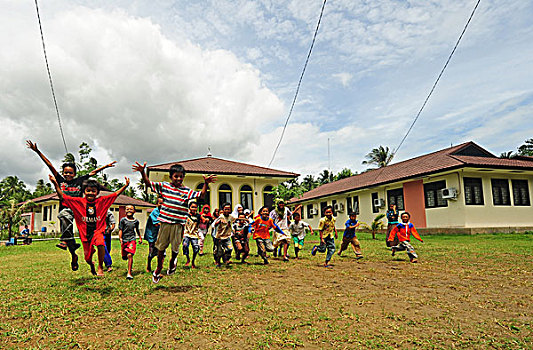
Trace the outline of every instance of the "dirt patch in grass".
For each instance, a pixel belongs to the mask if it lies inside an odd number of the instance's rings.
[[[417,246],[421,258],[419,264],[410,264],[405,254],[394,257],[378,242],[361,236],[365,259],[357,261],[351,252],[345,257],[334,256],[332,269],[321,267],[323,256],[310,257],[308,243],[302,259],[285,262],[273,258],[269,266],[233,264],[230,268],[215,269],[209,255],[202,257],[197,270],[179,269],[175,276],[165,276],[158,285],[152,284],[148,273],[138,273],[133,281],[125,281],[125,266],[117,255],[115,270],[102,279],[91,278],[85,265],[76,273],[66,271],[63,254],[44,244],[16,255],[3,256],[0,250],[0,264],[13,265],[21,256],[43,252],[49,257],[47,263],[36,261],[17,267],[17,278],[4,270],[0,271],[0,289],[6,300],[0,308],[0,347],[5,348],[138,348],[267,349],[304,348],[308,349],[399,348],[480,348],[525,349],[533,346],[531,325],[533,310],[532,237],[520,235],[501,235],[501,240],[496,236],[454,237],[454,253],[449,252],[450,237],[428,237],[426,244]],[[141,246],[135,261],[138,271],[144,265],[145,253]],[[260,259],[252,256],[249,261],[256,264]]]

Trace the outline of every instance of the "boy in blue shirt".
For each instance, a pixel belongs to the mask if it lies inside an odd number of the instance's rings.
[[[360,259],[364,257],[363,256],[361,251],[360,244],[356,236],[355,231],[359,225],[356,213],[350,211],[349,215],[349,219],[346,221],[345,226],[342,243],[338,253],[339,257],[343,251],[347,249],[350,244],[351,244],[355,254],[356,254],[356,259]]]

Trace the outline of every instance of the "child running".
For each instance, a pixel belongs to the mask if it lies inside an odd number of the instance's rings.
[[[200,256],[204,255],[204,243],[208,233],[209,226],[213,221],[213,217],[210,212],[210,206],[206,204],[202,208],[200,215],[202,219],[198,226],[198,230],[199,238],[198,242],[199,244],[199,254]]]
[[[157,240],[160,225],[159,221],[160,209],[162,205],[163,201],[163,197],[157,197],[157,207],[153,209],[148,218],[145,229],[145,234],[144,239],[149,243],[149,249],[147,261],[147,266],[146,271],[152,273],[151,260],[158,255],[158,251],[156,247],[155,248],[155,243]]]
[[[410,243],[410,236],[411,234],[417,239],[421,242],[423,242],[416,229],[413,224],[409,222],[410,218],[410,214],[407,212],[401,213],[401,218],[402,222],[395,226],[392,230],[388,238],[388,242],[392,242],[396,235],[400,244],[391,247],[393,257],[397,251],[407,251],[411,263],[418,263],[418,256],[415,251],[413,246]]]
[[[189,212],[186,223],[184,228],[183,249],[183,253],[187,260],[185,266],[187,268],[196,268],[195,261],[197,255],[199,251],[199,225],[202,221],[202,217],[197,213],[198,205],[196,202],[191,202],[189,206]],[[189,246],[192,245],[193,254],[192,263],[189,255]]]
[[[342,243],[338,255],[341,256],[341,253],[347,249],[350,244],[351,244],[357,259],[364,258],[361,251],[360,244],[356,236],[355,230],[359,225],[357,218],[357,214],[354,212],[349,212],[349,219],[345,223],[345,228]]]
[[[234,242],[236,253],[236,258],[241,260],[242,264],[246,263],[245,259],[249,256],[249,242],[250,228],[250,224],[244,213],[241,213],[233,226],[234,236]]]
[[[324,265],[327,268],[332,267],[329,263],[335,251],[335,243],[334,239],[338,238],[338,234],[335,225],[335,219],[333,216],[333,210],[332,206],[325,206],[324,213],[325,217],[319,220],[319,228],[321,244],[313,247],[311,254],[315,256],[317,252],[324,253],[327,249],[326,259]]]
[[[114,167],[115,161],[96,169],[85,175],[76,177],[76,165],[73,163],[64,163],[62,166],[62,172],[61,176],[52,164],[42,152],[38,149],[37,144],[27,139],[27,147],[36,153],[50,170],[58,183],[63,193],[69,196],[76,197],[82,197],[82,193],[81,189],[84,182],[99,172],[109,167]],[[68,249],[71,255],[71,269],[75,272],[79,267],[76,251],[80,246],[75,240],[74,235],[74,229],[73,225],[74,217],[71,209],[66,206],[60,200],[58,215],[61,233],[60,242],[57,247],[64,250]]]
[[[132,271],[133,263],[133,257],[136,252],[136,233],[139,237],[139,243],[142,244],[142,238],[139,229],[139,221],[134,218],[135,208],[133,205],[127,205],[125,208],[126,216],[121,219],[119,223],[119,236],[121,247],[122,259],[128,261],[128,271],[126,279],[131,280],[133,279]]]
[[[269,216],[269,209],[266,205],[259,209],[259,215],[252,224],[253,233],[253,237],[256,241],[259,256],[263,259],[265,265],[269,263],[267,256],[267,252],[273,252],[275,249],[270,240],[270,229],[273,229],[280,234],[285,235],[285,234],[273,221]]]
[[[198,197],[203,198],[207,191],[209,184],[216,181],[216,175],[203,176],[204,180],[204,184],[200,192],[195,191],[183,185],[183,181],[186,173],[184,167],[179,164],[172,165],[169,169],[170,182],[154,182],[150,181],[145,171],[146,163],[140,164],[137,161],[132,167],[133,171],[138,171],[141,175],[145,185],[160,195],[163,199],[163,203],[160,212],[159,220],[161,224],[157,240],[155,246],[158,250],[158,265],[152,276],[152,283],[158,283],[162,277],[161,273],[163,266],[165,255],[165,251],[169,245],[172,245],[172,254],[167,272],[167,275],[172,275],[176,272],[177,259],[183,235],[183,227],[187,219],[188,210],[187,205],[188,201]]]
[[[231,205],[228,203],[224,203],[222,206],[222,212],[220,216],[215,220],[214,225],[216,229],[216,242],[214,254],[215,263],[217,267],[221,267],[221,259],[227,266],[230,262],[232,251],[232,240],[231,240],[233,233],[232,226],[236,219],[231,214]]]
[[[289,230],[292,236],[292,239],[294,244],[295,258],[299,260],[299,251],[303,249],[304,244],[304,240],[306,236],[306,229],[310,230],[311,234],[315,234],[309,224],[301,220],[301,215],[297,212],[292,215],[294,220],[289,226]]]
[[[84,185],[83,193],[85,197],[72,197],[63,193],[58,182],[54,176],[50,175],[49,178],[54,185],[59,199],[64,205],[72,210],[80,236],[83,245],[85,260],[90,267],[92,275],[103,276],[103,266],[105,253],[103,233],[106,225],[105,218],[108,210],[115,200],[129,185],[129,178],[125,178],[126,184],[117,191],[107,196],[98,197],[100,185],[96,180],[88,180]],[[98,251],[98,270],[96,270],[92,259],[95,252],[95,245]]]
[[[105,251],[105,255],[104,262],[107,272],[111,272],[113,270],[112,263],[112,259],[110,254],[111,248],[111,235],[114,230],[116,225],[114,215],[111,210],[108,210],[106,217],[106,228],[104,232]]]

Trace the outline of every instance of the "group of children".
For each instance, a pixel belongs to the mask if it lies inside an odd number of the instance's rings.
[[[258,254],[267,265],[270,252],[281,257],[285,261],[289,260],[288,247],[293,241],[295,258],[299,259],[299,253],[303,248],[307,228],[313,234],[311,226],[302,221],[298,212],[291,212],[281,200],[271,212],[266,205],[260,209],[257,216],[239,205],[232,212],[230,203],[225,203],[211,214],[209,206],[204,205],[199,213],[196,200],[205,197],[209,184],[216,181],[216,175],[204,176],[204,185],[200,191],[195,191],[183,185],[186,170],[179,164],[172,165],[169,170],[170,182],[150,182],[145,170],[146,164],[136,162],[131,169],[139,172],[146,187],[158,194],[157,205],[148,218],[144,239],[148,242],[149,250],[146,270],[152,273],[152,281],[157,284],[161,278],[167,248],[171,245],[171,255],[166,275],[175,274],[177,267],[177,257],[181,248],[186,259],[186,267],[195,268],[197,255],[203,255],[204,242],[210,230],[213,238],[213,256],[217,267],[230,263],[233,249],[237,259],[245,264],[250,252],[249,238],[256,240]],[[64,163],[62,174],[58,173],[50,162],[31,141],[27,141],[28,147],[37,153],[53,173],[49,177],[55,188],[60,201],[59,219],[62,233],[58,247],[71,253],[71,269],[78,270],[78,258],[76,252],[80,245],[75,242],[73,234],[73,218],[78,228],[83,247],[85,260],[94,275],[103,276],[104,262],[109,271],[111,267],[110,248],[110,234],[115,225],[109,221],[109,209],[115,200],[129,185],[129,179],[125,178],[126,184],[117,191],[105,196],[99,196],[101,185],[96,181],[89,178],[105,168],[114,166],[114,162],[93,171],[87,175],[76,177],[76,166],[71,163]],[[137,239],[142,243],[138,220],[134,218],[135,208],[129,204],[126,208],[126,216],[119,221],[119,236],[121,247],[122,259],[128,261],[127,279],[133,279],[132,271]],[[320,244],[313,247],[311,253],[313,257],[317,252],[326,253],[324,266],[328,267],[335,251],[335,241],[338,237],[332,206],[327,206],[324,211],[324,216],[319,223]],[[393,256],[395,252],[406,250],[412,262],[417,262],[417,256],[410,242],[410,234],[422,241],[413,224],[409,222],[410,215],[404,212],[401,216],[402,221],[393,228],[388,236],[388,242],[398,238],[398,243],[391,247]],[[351,245],[358,260],[363,257],[355,232],[359,224],[355,213],[349,213],[349,218],[346,223],[339,255]],[[151,261],[157,256],[157,268],[152,272]],[[98,268],[93,264],[93,256],[96,251],[98,256]],[[189,254],[192,247],[192,260]]]

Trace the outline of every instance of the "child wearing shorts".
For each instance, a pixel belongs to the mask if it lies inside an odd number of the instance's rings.
[[[128,261],[128,270],[126,279],[131,280],[133,279],[132,271],[133,263],[133,257],[136,252],[136,233],[139,237],[139,243],[142,244],[142,238],[139,229],[139,222],[135,217],[134,219],[135,207],[132,205],[127,205],[125,208],[126,216],[121,219],[119,223],[119,237],[121,245],[121,249],[122,259]]]
[[[83,247],[85,260],[91,269],[91,273],[100,277],[104,275],[103,268],[105,253],[104,231],[106,227],[106,213],[115,200],[129,185],[129,178],[125,178],[126,184],[117,191],[109,195],[98,197],[100,189],[100,184],[94,180],[88,180],[83,186],[84,198],[76,197],[72,197],[64,194],[58,182],[54,176],[50,175],[49,178],[54,185],[59,199],[64,205],[72,210],[82,243]],[[98,252],[98,271],[95,267],[92,258],[95,252],[95,245]]]
[[[249,240],[250,226],[249,222],[244,213],[240,213],[237,220],[233,226],[234,236],[234,242],[236,253],[236,257],[241,260],[241,263],[246,263],[245,259],[249,256]]]
[[[269,216],[269,209],[266,205],[259,209],[259,215],[252,224],[253,238],[256,242],[259,256],[263,259],[265,265],[269,263],[267,256],[267,252],[273,252],[275,249],[270,240],[270,229],[274,230],[278,233],[285,235],[285,233],[274,222]]]
[[[292,239],[294,244],[295,258],[299,260],[299,251],[303,249],[304,244],[304,240],[306,236],[306,229],[310,230],[311,234],[315,234],[309,224],[305,222],[300,220],[301,218],[300,214],[296,211],[293,215],[294,220],[289,226],[289,230],[292,236]]]
[[[236,219],[231,215],[231,205],[228,203],[224,203],[222,207],[222,212],[220,216],[215,220],[214,225],[216,228],[216,245],[214,255],[216,267],[221,267],[221,259],[226,265],[230,263],[231,256],[232,252],[232,242],[231,238],[233,234],[232,226]]]

